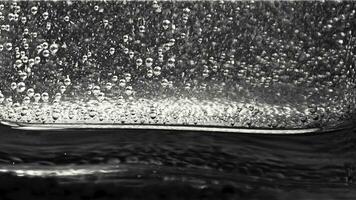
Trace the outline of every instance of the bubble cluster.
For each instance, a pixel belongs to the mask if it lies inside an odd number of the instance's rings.
[[[324,2],[227,2],[223,1],[201,2],[172,2],[150,1],[145,2],[117,1],[93,1],[89,2],[75,1],[47,1],[23,2],[0,2],[0,103],[1,119],[31,123],[108,123],[208,125],[218,126],[288,128],[317,127],[336,124],[350,118],[355,110],[356,101],[355,52],[355,2]]]

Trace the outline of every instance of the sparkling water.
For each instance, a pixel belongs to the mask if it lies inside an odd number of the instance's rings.
[[[227,195],[231,199],[250,197],[254,199],[269,199],[264,194],[271,194],[271,199],[298,199],[297,195],[288,195],[291,190],[302,199],[354,199],[356,193],[348,187],[354,186],[355,160],[353,123],[356,103],[355,35],[356,3],[349,1],[258,2],[250,1],[216,1],[200,2],[172,1],[67,1],[0,2],[0,143],[0,172],[14,174],[8,180],[21,177],[55,178],[64,189],[67,183],[91,184],[94,178],[100,184],[120,183],[137,189],[146,184],[172,184],[179,194],[191,194],[193,199],[205,198],[222,199],[211,194]],[[78,190],[93,191],[90,186],[78,186]],[[250,135],[229,133],[266,133]],[[306,134],[291,137],[285,134]],[[152,199],[167,199],[163,195]],[[190,185],[179,189],[181,183]],[[87,193],[82,198],[90,198]],[[136,194],[131,191],[128,196]]]
[[[2,31],[0,106],[3,121],[24,125],[33,124],[104,124],[119,125],[123,124],[170,125],[209,127],[267,128],[283,129],[335,127],[350,119],[355,108],[355,62],[354,4],[350,2],[283,2],[279,3],[265,2],[200,2],[195,5],[187,2],[162,3],[146,2],[93,2],[89,3],[64,1],[60,2],[38,2],[28,5],[24,3],[3,3],[2,14],[4,23]],[[137,19],[133,16],[118,18],[117,12],[139,12]],[[178,13],[161,13],[160,9],[166,6],[176,9]],[[60,13],[59,9],[78,11],[71,14]],[[149,9],[149,13],[140,13],[143,8]],[[320,10],[329,11],[321,15]],[[202,12],[206,16],[201,16],[196,13]],[[87,23],[93,23],[97,30]]]

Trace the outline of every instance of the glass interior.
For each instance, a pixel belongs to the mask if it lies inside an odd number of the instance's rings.
[[[0,118],[4,124],[37,125],[47,127],[92,127],[89,125],[125,125],[130,128],[146,125],[161,127],[197,127],[297,129],[335,127],[351,119],[355,109],[356,98],[355,89],[355,3],[331,1],[278,2],[274,1],[253,2],[211,1],[202,2],[168,1],[145,1],[141,2],[125,1],[18,1],[0,3],[1,38],[0,43]]]

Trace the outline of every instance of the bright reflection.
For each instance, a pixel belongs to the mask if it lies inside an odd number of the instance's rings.
[[[123,169],[113,169],[100,167],[100,168],[89,167],[87,166],[79,168],[71,167],[59,167],[57,166],[52,168],[48,167],[44,168],[37,168],[31,167],[31,169],[26,169],[26,167],[13,167],[15,168],[7,167],[2,167],[0,168],[0,172],[5,173],[13,173],[17,175],[18,176],[31,176],[46,177],[50,177],[65,176],[63,177],[72,176],[84,175],[99,174],[97,173],[104,174],[118,172],[124,172],[127,170]]]

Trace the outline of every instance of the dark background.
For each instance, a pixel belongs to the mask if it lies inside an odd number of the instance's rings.
[[[85,130],[47,131],[20,131],[1,126],[0,131],[0,169],[12,171],[12,173],[2,173],[0,177],[0,199],[356,199],[355,183],[355,130],[349,129],[315,134],[295,135],[264,135],[197,132],[124,130]],[[59,170],[65,168],[95,169],[95,173],[88,175],[41,177],[20,177],[14,171],[20,169],[46,169]],[[121,169],[118,171],[105,174],[100,173],[99,169]]]

